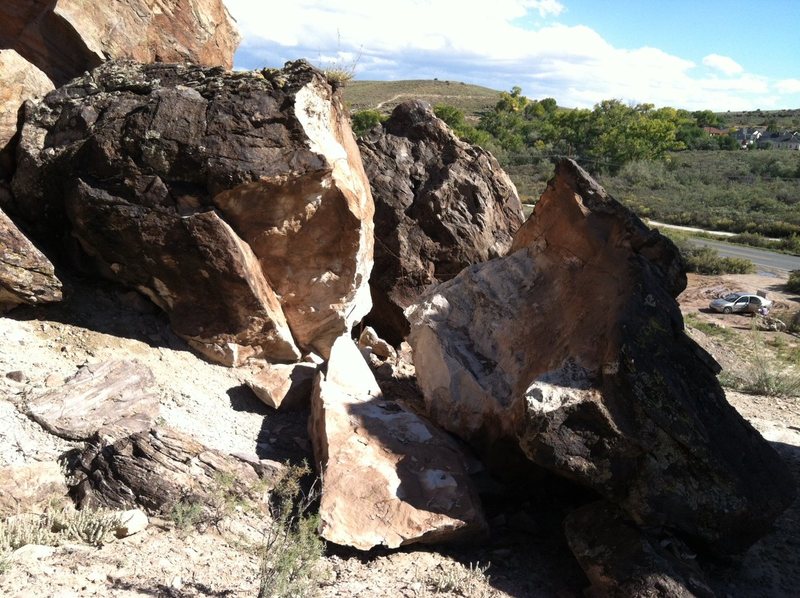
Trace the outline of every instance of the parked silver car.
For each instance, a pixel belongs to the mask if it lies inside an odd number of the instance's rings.
[[[753,294],[739,293],[732,293],[721,298],[715,299],[710,303],[709,308],[715,311],[727,314],[734,313],[758,313],[762,308],[769,309],[772,305],[772,301],[761,296]]]

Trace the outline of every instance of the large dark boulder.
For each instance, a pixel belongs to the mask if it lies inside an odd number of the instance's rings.
[[[424,101],[409,101],[397,106],[388,120],[359,140],[359,146],[376,205],[375,220],[375,265],[370,283],[374,306],[367,320],[383,338],[397,345],[408,333],[408,323],[402,312],[430,285],[451,279],[466,266],[505,254],[511,245],[512,235],[522,223],[521,205],[514,185],[491,154],[478,147],[461,141]]]
[[[718,553],[740,552],[768,531],[775,518],[790,504],[796,492],[790,472],[773,449],[728,403],[716,377],[718,364],[685,334],[676,296],[685,286],[682,262],[675,246],[611,197],[575,163],[562,161],[529,220],[518,232],[510,256],[468,268],[456,278],[430,291],[409,312],[417,376],[433,420],[484,450],[498,442],[513,440],[534,463],[590,488],[621,508],[636,524],[670,530],[675,534]]]
[[[208,358],[234,366],[253,356],[287,362],[298,358],[303,348],[326,356],[334,340],[370,311],[368,279],[372,263],[372,200],[345,109],[323,75],[301,60],[278,70],[235,73],[189,65],[141,65],[128,62],[108,63],[50,94],[39,104],[27,104],[19,144],[17,169],[12,183],[15,211],[44,239],[74,239],[97,272],[143,292],[168,313],[174,330]]]

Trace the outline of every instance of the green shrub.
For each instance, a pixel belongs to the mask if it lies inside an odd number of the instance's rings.
[[[364,135],[365,134],[374,127],[380,124],[385,118],[379,111],[370,109],[357,112],[352,115],[351,118],[353,132],[358,136]]]
[[[800,293],[800,270],[794,270],[789,273],[789,278],[786,284],[786,289],[791,292]]]
[[[672,238],[686,262],[686,271],[709,275],[732,274],[745,274],[755,272],[755,267],[751,261],[745,259],[721,257],[717,251],[710,247],[696,246],[687,240]]]

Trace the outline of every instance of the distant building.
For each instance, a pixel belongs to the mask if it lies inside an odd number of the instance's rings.
[[[713,137],[717,137],[729,134],[728,132],[714,127],[707,126],[703,127],[703,131],[709,135]]]
[[[746,149],[756,145],[765,131],[765,127],[744,127],[736,130],[731,135],[738,141],[742,148]]]
[[[760,148],[764,148],[800,151],[800,132],[783,131],[785,132],[764,133],[759,139],[757,145]]]

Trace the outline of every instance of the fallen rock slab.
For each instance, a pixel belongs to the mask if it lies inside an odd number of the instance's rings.
[[[452,278],[467,266],[506,254],[511,245],[513,234],[523,222],[522,208],[514,184],[489,152],[460,140],[444,122],[436,117],[429,104],[416,100],[399,104],[385,123],[358,140],[375,203],[375,266],[370,282],[374,306],[366,320],[381,336],[397,347],[410,330],[402,311],[415,301],[426,287]]]
[[[702,571],[696,561],[696,555],[678,540],[674,538],[661,538],[643,533],[633,522],[627,521],[621,512],[611,504],[602,501],[584,506],[569,514],[565,521],[565,532],[570,548],[592,584],[591,588],[585,593],[589,596],[630,598],[659,596],[681,598],[713,598],[715,594],[710,588]]]
[[[501,441],[516,443],[533,462],[596,491],[623,510],[638,525],[663,527],[710,550],[726,554],[743,551],[766,532],[795,496],[795,487],[786,465],[764,439],[729,405],[716,377],[718,364],[686,335],[675,298],[685,285],[682,262],[675,246],[612,198],[573,161],[562,161],[530,218],[517,233],[511,255],[472,267],[427,294],[408,311],[417,377],[433,421],[484,450]]]
[[[384,397],[357,347],[349,337],[340,337],[333,346],[326,374],[320,374],[315,385],[309,429],[323,481],[320,509],[320,532],[323,538],[336,544],[367,550],[379,546],[391,548],[414,543],[435,543],[460,540],[483,533],[487,529],[478,497],[466,472],[463,456],[452,440],[425,420],[401,405]]]
[[[278,70],[234,73],[188,65],[144,65],[110,62],[64,86],[27,110],[20,138],[17,170],[12,183],[16,210],[43,239],[62,239],[65,234],[77,241],[89,262],[83,265],[143,293],[169,314],[173,330],[211,360],[237,366],[252,357],[280,363],[300,360],[300,348],[326,356],[334,340],[363,318],[370,308],[368,280],[372,265],[373,203],[342,101],[321,73],[302,60]]]
[[[117,438],[149,429],[159,412],[159,400],[152,387],[155,381],[152,373],[148,367],[136,361],[115,360],[84,366],[61,386],[30,401],[27,406],[27,415],[51,433],[70,440],[88,440],[98,432],[106,438]]]
[[[58,462],[36,462],[26,465],[14,465],[0,468],[0,518],[23,513],[43,513],[48,506],[54,501],[67,501],[68,493],[65,476]]]
[[[224,495],[262,501],[264,491],[253,468],[233,457],[208,448],[184,434],[170,428],[155,428],[128,436],[109,444],[99,437],[93,439],[82,453],[73,473],[78,482],[70,491],[80,508],[94,508],[103,507],[126,510],[140,507],[150,514],[168,514],[176,504],[207,506],[213,507]]]
[[[37,305],[57,302],[62,299],[62,284],[55,274],[54,265],[19,230],[7,215],[0,209],[0,246],[2,250],[0,257],[0,313],[22,304]]]
[[[288,410],[305,409],[309,406],[313,383],[317,370],[317,365],[309,363],[298,363],[294,364],[271,364],[266,366],[247,378],[246,383],[261,401],[274,409]]]
[[[147,528],[149,524],[149,520],[146,514],[140,509],[130,509],[117,514],[118,523],[115,529],[115,535],[119,538],[125,538],[140,532]]]
[[[110,59],[132,59],[143,63],[160,62],[191,62],[207,66],[222,66],[232,69],[234,53],[240,40],[233,21],[221,0],[123,0],[112,2],[96,2],[84,0],[4,0],[0,5],[0,46],[14,49],[48,75],[59,86]]]

